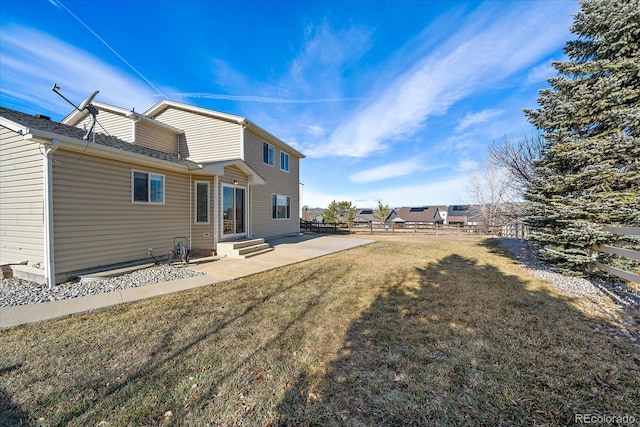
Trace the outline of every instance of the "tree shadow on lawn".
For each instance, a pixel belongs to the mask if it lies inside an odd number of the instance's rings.
[[[311,372],[302,372],[279,405],[279,425],[386,425],[420,426],[431,425],[559,425],[576,423],[576,414],[630,415],[639,421],[640,373],[630,354],[639,350],[628,343],[619,343],[602,330],[610,324],[605,320],[588,318],[571,306],[568,299],[548,292],[540,283],[524,281],[489,264],[494,254],[487,254],[484,262],[458,255],[452,255],[412,271],[403,277],[387,280],[387,293],[380,297],[350,326],[340,354],[321,378],[314,378]]]
[[[584,277],[574,277],[566,276],[567,280],[582,280],[589,283],[592,289],[584,289],[577,291],[586,293],[595,305],[599,305],[597,300],[606,300],[619,308],[627,319],[623,326],[617,323],[616,328],[622,327],[622,333],[640,341],[640,292],[622,283],[620,279],[613,276],[608,278]],[[523,242],[516,239],[496,238],[488,238],[481,241],[481,246],[485,247],[492,253],[512,259],[516,259],[519,264],[532,269],[550,272],[562,278],[563,273],[541,261],[537,259],[537,251],[534,245],[529,242]],[[507,244],[511,249],[506,248],[503,242],[513,240]]]
[[[316,283],[315,276],[322,272],[311,268],[294,280],[251,295],[244,290],[242,281],[233,282],[231,291],[240,291],[240,298],[233,297],[223,307],[210,307],[203,303],[205,292],[184,295],[185,298],[198,299],[198,311],[192,312],[188,304],[176,304],[176,309],[168,301],[178,295],[163,297],[166,302],[157,301],[167,311],[157,314],[157,331],[145,329],[152,337],[145,337],[145,343],[152,346],[141,350],[136,342],[139,336],[123,331],[115,350],[107,348],[96,357],[103,359],[106,352],[114,351],[120,362],[115,364],[102,360],[105,371],[83,376],[73,375],[73,366],[82,364],[81,348],[77,348],[64,356],[70,361],[56,368],[65,372],[47,373],[56,377],[55,382],[66,381],[63,404],[47,394],[33,405],[46,420],[46,425],[94,425],[103,420],[114,425],[200,425],[203,417],[210,413],[210,425],[217,425],[221,417],[238,421],[245,416],[249,420],[257,409],[245,404],[246,413],[232,411],[243,404],[237,396],[262,378],[253,372],[265,365],[285,364],[292,350],[305,337],[298,325],[302,320],[310,317],[317,303],[332,288],[331,283],[324,283],[305,290],[303,299],[288,316],[277,319],[267,316],[259,316],[272,326],[268,334],[258,336],[251,327],[255,312],[268,309],[270,313],[277,314],[279,300],[302,288],[304,283]],[[129,307],[119,307],[112,310],[116,323],[127,323],[120,314],[139,309],[143,305],[135,304]],[[242,336],[233,342],[234,348],[219,348],[220,343],[229,343],[228,335]],[[130,365],[123,366],[126,355],[118,354],[120,348],[131,349]],[[65,320],[72,323],[81,321],[81,315]],[[189,418],[192,410],[198,413],[195,422]],[[264,355],[268,353],[273,359],[265,363]],[[224,406],[235,406],[224,414]],[[350,266],[345,266],[343,273],[348,274]],[[272,408],[275,402],[264,402]],[[52,411],[55,404],[55,415],[44,411]],[[208,290],[213,293],[218,292],[215,287]],[[89,325],[93,332],[97,325]],[[209,312],[200,310],[203,305]],[[17,412],[14,418],[23,416]],[[94,353],[93,348],[86,353]]]
[[[13,402],[10,397],[4,389],[0,386],[0,426],[14,426],[27,425],[28,418],[20,406]],[[0,368],[0,378],[9,373],[21,368],[22,364],[16,364]]]

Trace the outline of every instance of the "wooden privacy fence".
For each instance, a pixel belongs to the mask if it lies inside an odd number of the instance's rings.
[[[632,249],[621,248],[607,245],[593,245],[592,250],[596,253],[598,252],[612,254],[626,258],[636,260],[640,260],[640,251]],[[635,283],[640,284],[640,274],[628,271],[598,262],[594,262],[594,267],[601,270],[618,277]],[[602,230],[618,235],[629,236],[640,236],[640,227],[625,227],[607,226],[602,228]]]

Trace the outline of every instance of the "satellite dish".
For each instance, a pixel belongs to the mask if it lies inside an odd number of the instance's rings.
[[[83,111],[87,106],[91,104],[91,103],[95,97],[99,92],[99,90],[96,90],[77,107],[76,107],[79,111]]]
[[[78,106],[72,103],[72,102],[59,92],[60,86],[54,83],[51,90],[61,97],[76,109],[81,112],[86,109],[92,117],[92,122],[90,128],[82,139],[87,140],[94,128],[96,123],[96,116],[98,113],[98,111],[91,103],[95,97],[99,93],[99,89],[95,91],[88,97]],[[95,140],[95,133],[94,138]]]

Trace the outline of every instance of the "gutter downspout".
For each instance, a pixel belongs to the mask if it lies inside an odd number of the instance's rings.
[[[217,246],[219,238],[219,213],[220,209],[218,205],[219,183],[219,179],[218,175],[214,175],[214,197],[213,203],[214,207],[213,211],[214,241],[214,248],[213,248],[217,255]]]
[[[247,238],[251,238],[253,221],[252,209],[251,188],[249,181],[247,184],[247,210],[246,215],[248,223],[246,229],[246,234]],[[243,118],[237,121],[241,126],[240,134],[241,142],[240,146],[241,148],[240,157],[242,161],[245,161],[245,130],[249,124],[246,119]]]
[[[194,214],[192,204],[192,197],[193,187],[192,174],[189,174],[189,212],[188,217],[189,223],[188,221],[189,227],[189,250],[192,250],[192,215]]]
[[[43,165],[44,170],[44,241],[45,276],[49,290],[55,284],[55,277],[56,273],[55,269],[54,236],[53,196],[53,153],[59,148],[59,141],[53,138],[51,146],[44,151]]]

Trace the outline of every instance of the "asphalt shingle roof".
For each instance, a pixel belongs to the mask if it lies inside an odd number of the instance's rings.
[[[27,128],[40,130],[66,137],[81,140],[85,136],[86,130],[56,122],[46,118],[27,114],[0,106],[0,116],[15,123]],[[95,139],[96,144],[146,156],[156,159],[191,167],[199,167],[198,163],[182,158],[175,154],[152,149],[127,142],[111,136],[96,132]],[[93,143],[93,135],[91,135],[87,143]]]
[[[396,210],[396,219],[400,218],[406,222],[428,222],[441,221],[442,219],[438,214],[438,207],[403,207]]]

